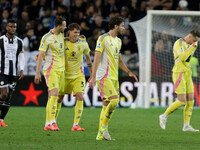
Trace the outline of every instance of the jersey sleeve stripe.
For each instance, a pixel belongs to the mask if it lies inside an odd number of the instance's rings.
[[[52,34],[50,32],[45,35],[44,36],[42,42],[43,42]]]
[[[105,37],[110,36],[106,33],[101,36],[99,41],[102,42],[103,41]]]

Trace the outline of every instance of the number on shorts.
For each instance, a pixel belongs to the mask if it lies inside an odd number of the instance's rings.
[[[81,82],[81,87],[84,87],[84,82]]]

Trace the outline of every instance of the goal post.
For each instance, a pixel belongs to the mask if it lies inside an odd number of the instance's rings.
[[[152,106],[165,107],[172,103],[176,98],[173,89],[174,89],[171,77],[172,73],[171,71],[174,63],[173,52],[173,45],[175,41],[179,38],[186,36],[191,30],[195,29],[200,30],[200,14],[198,11],[172,11],[152,10],[147,11],[147,16],[135,22],[130,23],[136,35],[138,45],[139,61],[139,82],[137,87],[140,87],[136,100],[136,107],[148,108]],[[194,77],[196,91],[195,95],[199,103],[196,103],[196,105],[200,106],[200,99],[198,99],[200,94],[197,90],[199,86],[200,78]],[[196,58],[198,59],[199,51],[197,50]]]

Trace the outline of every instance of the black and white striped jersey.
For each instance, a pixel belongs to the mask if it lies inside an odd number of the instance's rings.
[[[0,74],[15,76],[17,75],[18,57],[19,53],[24,51],[23,44],[22,40],[16,36],[15,35],[13,39],[9,39],[6,35],[4,35],[0,37]]]

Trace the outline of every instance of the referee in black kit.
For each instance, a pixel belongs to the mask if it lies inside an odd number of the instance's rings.
[[[19,74],[19,80],[23,78],[23,71],[25,63],[23,44],[22,40],[16,36],[15,35],[17,25],[15,20],[8,20],[6,27],[6,29],[7,33],[4,35],[0,37],[0,109],[1,113],[0,118],[0,127],[5,127],[9,126],[5,124],[4,119],[6,115],[8,112],[10,105],[10,101],[11,97],[16,85],[18,68],[17,67],[19,62],[20,71]]]

